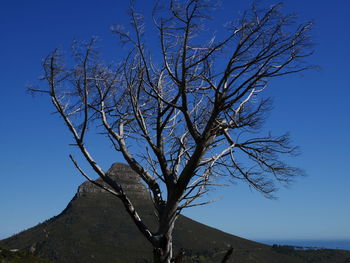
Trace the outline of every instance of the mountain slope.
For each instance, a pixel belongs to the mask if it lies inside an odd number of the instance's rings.
[[[40,258],[33,255],[28,251],[19,251],[17,250],[13,251],[6,249],[0,247],[0,262],[3,263],[50,263],[50,261],[43,259]]]
[[[62,213],[34,227],[0,242],[1,246],[28,250],[42,257],[57,263],[117,263],[152,262],[152,249],[145,238],[140,234],[132,221],[124,210],[123,206],[118,199],[87,182],[79,187],[78,192]],[[199,223],[181,215],[177,220],[174,237],[175,252],[184,249],[187,256],[188,262],[219,262],[230,245],[235,249],[230,262],[285,263],[297,263],[308,262],[299,257],[276,252],[268,246],[237,237]],[[115,163],[109,171],[110,176],[122,184],[126,190],[142,218],[151,229],[155,231],[156,222],[148,192],[135,176],[128,166]]]

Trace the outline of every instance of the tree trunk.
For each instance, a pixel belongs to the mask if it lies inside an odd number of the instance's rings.
[[[169,234],[164,235],[159,244],[161,246],[153,248],[154,263],[169,263],[172,261],[173,255],[173,254],[172,233],[167,233]]]

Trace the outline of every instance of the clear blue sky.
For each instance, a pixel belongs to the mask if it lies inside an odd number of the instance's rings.
[[[243,184],[219,189],[213,193],[213,197],[223,197],[223,200],[211,205],[186,211],[186,215],[205,223],[234,234],[251,239],[350,239],[350,117],[349,100],[350,20],[349,16],[350,2],[346,0],[322,1],[287,0],[283,11],[299,13],[301,21],[315,20],[314,40],[317,44],[315,54],[309,61],[322,67],[321,71],[315,71],[273,82],[269,92],[274,98],[274,108],[267,123],[267,129],[280,133],[290,131],[295,144],[300,146],[303,154],[291,162],[306,170],[308,176],[297,180],[289,189],[283,188],[277,193],[279,200],[267,200]],[[115,37],[110,32],[110,25],[126,22],[127,0],[76,0],[46,1],[2,0],[0,7],[0,74],[1,78],[0,113],[0,239],[32,226],[61,212],[73,196],[78,186],[83,180],[68,159],[68,154],[77,152],[68,145],[72,141],[69,133],[57,116],[51,114],[52,108],[46,97],[31,97],[24,87],[35,82],[41,74],[41,60],[55,47],[68,47],[74,38],[87,40],[92,36],[99,36],[101,48],[114,55],[111,60],[118,60],[120,48]],[[112,162],[122,160],[94,140],[92,145],[103,168],[108,169]],[[219,15],[228,19],[244,8],[247,1],[224,1]],[[141,8],[148,6],[152,1],[143,1]],[[262,1],[263,5],[270,5],[273,1]]]

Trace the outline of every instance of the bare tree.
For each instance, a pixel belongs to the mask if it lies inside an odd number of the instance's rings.
[[[302,171],[288,165],[281,159],[281,155],[293,155],[297,149],[289,144],[289,136],[258,135],[266,113],[270,108],[270,100],[261,95],[268,85],[268,81],[272,78],[303,71],[311,67],[302,61],[311,54],[309,36],[310,24],[300,25],[295,23],[294,16],[280,14],[280,3],[264,11],[254,6],[243,14],[239,20],[226,24],[220,37],[210,36],[205,25],[211,21],[209,14],[213,9],[212,1],[198,0],[177,1],[169,0],[165,7],[158,3],[153,14],[155,28],[158,33],[159,47],[147,49],[143,17],[130,7],[131,33],[117,26],[112,29],[130,49],[125,59],[119,65],[105,65],[98,56],[95,46],[95,40],[75,48],[73,54],[75,64],[65,67],[60,52],[55,50],[43,62],[44,78],[48,84],[48,89],[34,91],[47,93],[51,98],[53,104],[73,136],[76,145],[95,172],[109,187],[105,189],[121,200],[126,210],[140,231],[154,247],[154,262],[171,262],[173,257],[172,246],[172,235],[176,218],[182,209],[206,203],[197,200],[214,186],[216,176],[224,176],[243,181],[267,197],[271,197],[277,182],[287,183]],[[85,143],[91,125],[99,126],[108,141],[138,175],[150,190],[158,220],[157,232],[152,232],[140,217],[120,184],[112,179],[103,171],[89,152]],[[96,184],[80,167],[74,158],[70,156],[75,166],[87,179]],[[144,145],[144,150],[140,151],[138,145]]]

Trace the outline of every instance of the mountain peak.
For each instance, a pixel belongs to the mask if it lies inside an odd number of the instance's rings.
[[[79,188],[78,194],[74,197],[62,213],[38,225],[4,240],[0,241],[0,246],[28,251],[56,263],[103,263],[107,262],[124,263],[141,263],[152,262],[152,247],[140,233],[133,221],[127,213],[122,202],[115,197],[89,182],[85,182]],[[348,262],[350,255],[347,251],[312,250],[306,251],[288,250],[275,250],[268,246],[234,236],[194,221],[179,214],[174,231],[174,250],[176,255],[180,250],[185,251],[186,258],[184,262],[203,262],[212,263],[221,261],[229,246],[234,247],[234,254],[227,262],[236,262],[247,263],[252,261],[262,263],[297,263],[304,262],[333,263]],[[152,232],[157,230],[157,220],[151,200],[145,186],[141,183],[139,177],[128,165],[117,163],[111,166],[107,173],[111,178],[121,184],[132,200],[144,223],[149,226]],[[102,183],[102,179],[97,179],[98,183]]]
[[[148,195],[146,187],[141,183],[139,175],[133,171],[131,167],[125,164],[121,163],[114,163],[107,172],[107,176],[108,176],[123,187],[123,190],[128,194],[134,196],[141,197],[139,196],[145,197],[144,196]],[[88,181],[82,183],[78,188],[77,195],[80,196],[87,193],[105,193],[106,191],[90,182]],[[100,178],[95,181],[107,187],[109,186]]]

